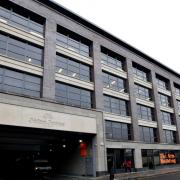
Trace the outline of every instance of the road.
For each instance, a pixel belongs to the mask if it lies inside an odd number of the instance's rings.
[[[171,173],[163,175],[160,175],[152,177],[140,178],[135,178],[138,180],[180,180],[180,172],[176,172],[178,173]]]

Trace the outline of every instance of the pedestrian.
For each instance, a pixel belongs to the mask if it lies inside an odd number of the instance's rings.
[[[131,172],[132,164],[131,160],[126,160],[123,162],[123,166],[125,170],[125,172],[129,172],[127,171]]]
[[[114,170],[113,166],[111,166],[110,173],[110,180],[114,180]]]

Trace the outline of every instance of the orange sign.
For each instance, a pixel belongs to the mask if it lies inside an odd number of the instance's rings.
[[[82,157],[86,157],[87,155],[87,144],[85,142],[81,142],[83,143],[80,143],[80,156]]]
[[[176,158],[174,154],[170,153],[161,153],[159,154],[160,158],[160,164],[176,164]]]

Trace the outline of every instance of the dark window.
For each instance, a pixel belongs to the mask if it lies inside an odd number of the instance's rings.
[[[137,114],[139,119],[149,120],[152,121],[153,119],[153,112],[152,108],[145,106],[141,105],[137,105]]]
[[[77,62],[72,59],[62,55],[56,55],[56,72],[57,72],[61,74],[69,76],[75,78],[87,81],[90,81],[90,67],[81,63]]]
[[[42,65],[42,63],[43,49],[41,48],[26,42],[21,41],[8,36],[6,36],[2,34],[0,34],[0,53],[7,56],[20,60],[37,65]]]
[[[165,124],[174,125],[173,119],[173,115],[172,114],[167,112],[161,111],[161,119],[164,125]]]
[[[176,143],[176,132],[175,131],[167,130],[163,130],[163,134],[164,140],[165,143],[172,144]]]
[[[108,139],[123,140],[131,140],[130,127],[130,125],[129,124],[116,122],[108,121],[107,120],[105,121],[106,125],[106,138]]]
[[[180,96],[180,87],[178,85],[178,88],[175,84],[175,94],[178,96]]]
[[[40,97],[41,85],[41,78],[37,76],[32,75],[22,72],[18,72],[14,70],[9,69],[2,67],[0,67],[0,87],[1,91],[3,91],[15,93],[31,96],[36,97]]]
[[[67,48],[75,52],[84,56],[89,57],[91,56],[90,49],[92,42],[91,42],[83,37],[63,27],[59,26],[57,26],[57,33],[58,31],[56,38],[56,43],[61,46],[65,48]]]
[[[143,99],[150,100],[151,98],[150,90],[149,89],[139,85],[135,84],[135,89],[136,97]]]
[[[6,2],[6,4],[2,3],[2,5],[5,7],[0,7],[0,18],[4,20],[4,22],[30,32],[36,33],[40,35],[43,35],[44,31],[44,19],[38,15],[35,14],[29,11],[22,8],[22,9],[18,6],[17,8],[17,5],[13,5],[9,2]]]
[[[180,101],[178,99],[177,101],[177,106],[180,111]]]
[[[159,97],[160,105],[170,107],[170,100],[168,96],[161,94],[159,94]]]
[[[105,111],[117,114],[124,115],[122,116],[127,116],[129,114],[128,111],[128,102],[124,100],[116,98],[114,98],[110,96],[105,96],[104,94],[104,107]]]
[[[158,87],[162,89],[167,90],[169,89],[168,85],[168,81],[163,78],[159,76],[156,76],[156,80]]]
[[[145,81],[149,81],[149,71],[142,67],[142,66],[135,64],[133,64],[133,73],[137,78],[142,80]]]
[[[91,93],[90,91],[75,87],[65,84],[56,82],[56,100],[64,104],[66,104],[81,107],[87,108],[91,108],[92,106],[91,97]]]
[[[113,89],[114,90],[118,91],[125,92],[126,90],[125,80],[121,78],[111,75],[107,73],[103,72],[103,83],[105,88]]]
[[[149,143],[152,143],[157,142],[157,132],[155,131],[158,131],[154,128],[149,127],[139,126],[140,132],[140,137],[141,141]]]

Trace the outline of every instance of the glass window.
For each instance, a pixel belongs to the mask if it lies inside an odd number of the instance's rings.
[[[22,29],[27,31],[36,33],[40,35],[43,35],[44,31],[44,27],[43,23],[35,22],[34,19],[36,18],[32,18],[30,17],[35,15],[33,14],[25,15],[23,16],[19,14],[17,14],[18,11],[15,12],[15,8],[13,7],[12,7],[9,9],[3,8],[5,7],[0,7],[0,18],[1,18],[8,22],[7,23]],[[37,19],[43,19],[39,17],[38,17]],[[26,14],[28,14],[28,11],[26,11]]]
[[[36,97],[40,97],[41,89],[41,83],[42,79],[40,77],[32,75],[22,72],[18,72],[14,70],[9,69],[2,67],[0,67],[0,85],[1,91],[3,91],[15,93]]]
[[[143,99],[150,100],[151,99],[150,90],[149,89],[139,85],[135,84],[135,89],[136,97]]]
[[[91,98],[91,93],[90,91],[75,87],[61,83],[56,82],[56,100],[62,103],[75,106],[87,108],[91,108],[92,107]]]
[[[120,58],[116,57],[113,57],[107,54],[101,53],[101,62],[110,66],[117,69],[123,70],[123,62]]]
[[[139,126],[140,130],[140,135],[141,141],[149,143],[152,143],[157,142],[157,132],[155,131],[158,131],[154,128],[147,127],[141,126]]]
[[[106,120],[105,122],[106,128],[106,138],[108,139],[123,140],[131,140],[130,126],[129,124],[116,122]]]
[[[56,72],[61,74],[69,76],[75,78],[80,79],[86,81],[90,81],[91,77],[90,76],[90,67],[88,66],[75,61],[70,58],[66,57],[62,55],[56,55]]]
[[[172,114],[167,112],[161,111],[161,119],[164,125],[165,124],[174,125],[173,118]]]
[[[142,80],[145,81],[149,81],[149,76],[148,78],[149,75],[147,71],[148,70],[143,69],[141,66],[135,65],[133,67],[133,73],[137,78]]]
[[[148,120],[153,121],[154,120],[153,117],[153,112],[152,108],[146,106],[140,105],[138,103],[137,108],[137,114],[139,119]]]
[[[104,94],[104,107],[105,111],[113,113],[118,114],[125,116],[127,116],[129,114],[128,111],[128,105],[127,101],[121,99],[110,97],[112,96],[105,96]]]
[[[43,49],[39,47],[38,47],[26,42],[23,42],[21,41],[8,36],[1,34],[0,37],[0,45],[3,45],[1,46],[0,47],[0,53],[16,59],[19,60],[21,60],[32,64],[39,65],[39,66],[42,65],[43,53]]]
[[[125,92],[126,90],[125,84],[125,80],[121,78],[111,75],[107,73],[103,72],[103,83],[105,88],[107,88],[118,91]]]
[[[180,101],[179,100],[175,101],[177,102],[177,106],[180,111]]]
[[[90,47],[87,45],[83,43],[79,40],[80,41],[70,38],[70,36],[69,38],[70,34],[68,35],[64,35],[60,33],[57,33],[56,41],[57,43],[58,44],[63,47],[66,48],[71,49],[69,50],[75,51],[75,52],[87,57],[91,56],[90,55]]]
[[[163,130],[163,134],[164,140],[165,143],[172,144],[176,143],[176,132],[175,131],[167,130]]]
[[[166,80],[164,80],[161,78],[157,76],[156,79],[158,87],[165,90],[168,90],[168,84]]]
[[[159,97],[160,105],[170,107],[170,100],[168,96],[164,95],[159,93]]]
[[[175,94],[178,96],[180,96],[180,88],[176,87],[175,88]]]

